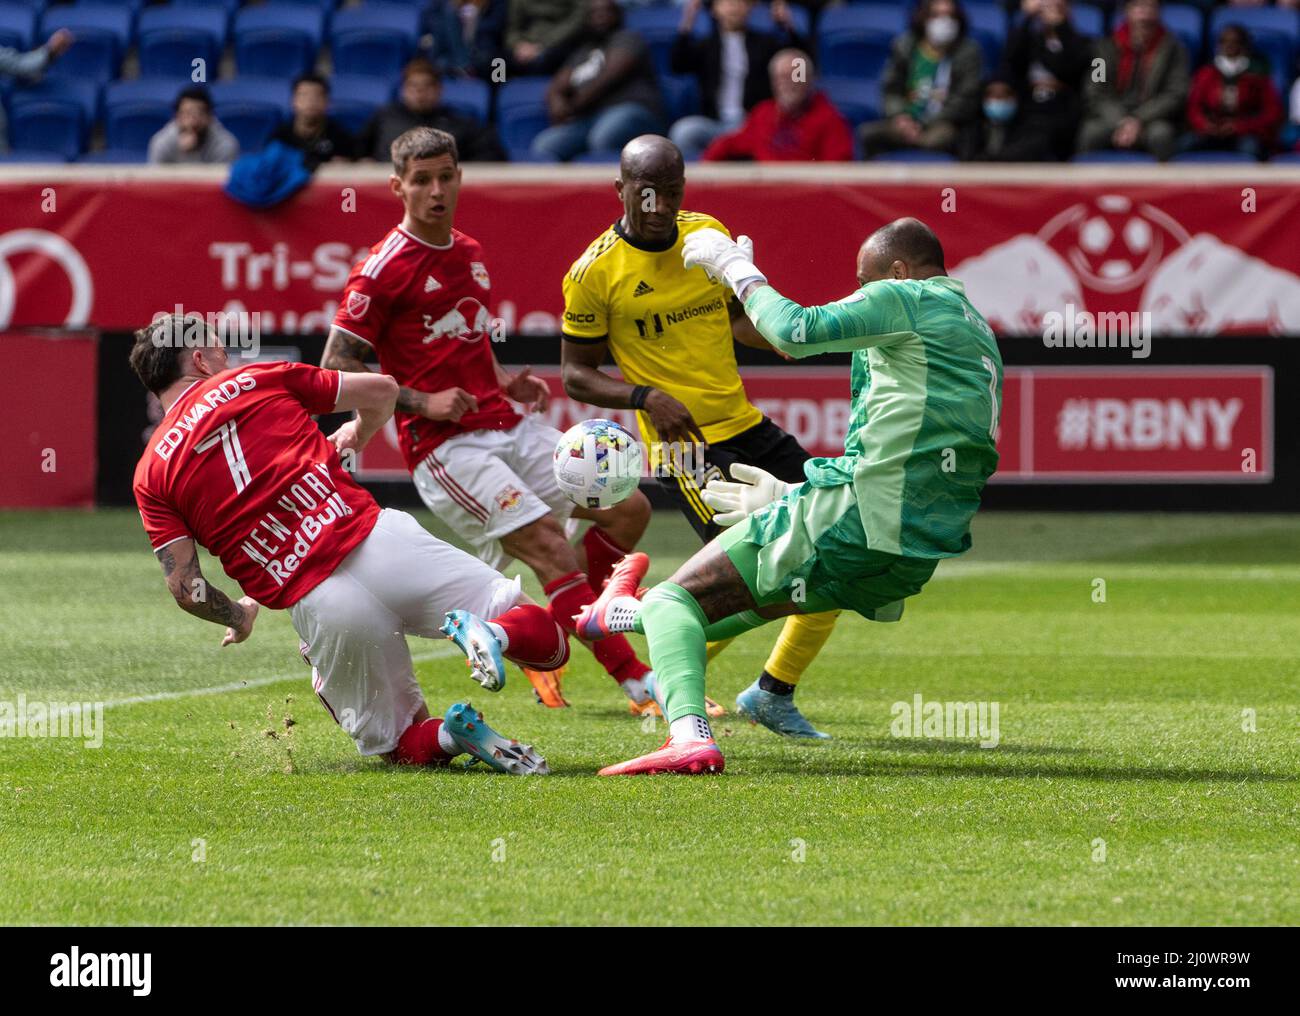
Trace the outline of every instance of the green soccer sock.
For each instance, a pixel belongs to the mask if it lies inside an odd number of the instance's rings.
[[[638,622],[648,640],[651,663],[668,723],[689,715],[706,716],[705,681],[707,619],[695,598],[678,584],[666,582],[658,585],[644,596]]]
[[[767,624],[769,620],[759,616],[756,612],[746,610],[722,619],[706,626],[705,635],[708,642],[717,642],[734,638],[746,632]]]

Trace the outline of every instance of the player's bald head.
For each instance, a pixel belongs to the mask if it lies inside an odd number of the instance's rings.
[[[924,278],[946,274],[943,249],[935,233],[925,224],[916,218],[904,217],[882,226],[869,236],[860,249],[857,262],[858,279],[862,283],[888,278]]]
[[[634,138],[623,147],[620,160],[620,174],[625,183],[634,180],[645,180],[659,182],[671,182],[684,178],[684,161],[680,150],[669,138],[660,135],[646,134]]]

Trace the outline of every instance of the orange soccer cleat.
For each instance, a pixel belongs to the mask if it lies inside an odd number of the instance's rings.
[[[603,768],[597,775],[604,776],[669,774],[685,774],[694,775],[724,772],[725,760],[714,740],[682,742],[675,744],[671,736],[660,749],[643,756]]]
[[[535,697],[539,703],[549,708],[566,708],[569,704],[562,695],[561,680],[568,666],[563,666],[553,671],[542,671],[521,667],[525,675],[533,687]]]
[[[629,700],[629,712],[635,716],[651,715],[662,716],[662,712],[654,698],[648,698],[643,702],[639,703]],[[706,695],[706,712],[709,717],[717,718],[726,715],[727,711],[722,705]]]

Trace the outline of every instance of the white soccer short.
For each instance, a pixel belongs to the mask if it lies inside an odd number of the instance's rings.
[[[487,619],[507,610],[522,598],[519,580],[505,578],[475,558],[433,536],[406,512],[384,509],[369,536],[344,559],[332,574],[291,607],[291,620],[303,643],[303,654],[313,668],[313,687],[325,706],[365,756],[391,752],[423,702],[406,639],[408,634],[441,639],[440,627],[447,612],[460,607]]]
[[[532,416],[526,416],[510,430],[478,430],[454,436],[441,444],[418,465],[412,476],[422,500],[433,513],[469,543],[483,563],[500,570],[512,559],[500,546],[500,538],[551,513],[571,537],[576,523],[569,518],[574,506],[557,486],[553,472],[553,454],[561,433]]]

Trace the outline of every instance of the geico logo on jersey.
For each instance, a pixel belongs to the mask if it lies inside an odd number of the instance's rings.
[[[489,326],[489,315],[486,307],[474,298],[463,298],[457,302],[454,308],[435,320],[428,314],[422,316],[427,333],[422,343],[427,344],[435,340],[446,337],[454,338],[465,342],[474,342],[486,332]]]
[[[142,997],[151,994],[151,953],[83,953],[74,945],[68,953],[56,953],[51,956],[50,984],[54,987],[130,987],[134,996]]]
[[[576,324],[585,324],[594,323],[597,316],[593,313],[578,313],[567,310],[564,314],[564,320]]]

